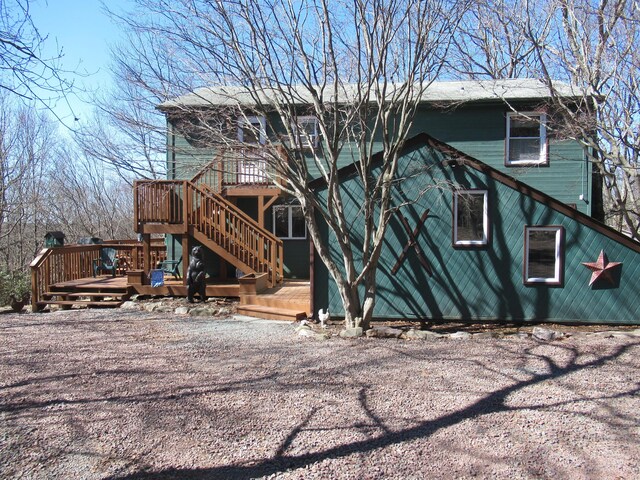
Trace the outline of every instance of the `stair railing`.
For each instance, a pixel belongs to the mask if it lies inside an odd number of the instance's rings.
[[[253,273],[267,273],[270,285],[275,285],[283,280],[283,241],[262,227],[258,223],[237,207],[215,192],[189,183],[188,188],[188,223],[233,256]]]

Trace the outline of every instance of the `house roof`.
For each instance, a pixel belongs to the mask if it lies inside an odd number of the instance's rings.
[[[488,102],[503,101],[529,101],[550,98],[551,94],[549,87],[539,79],[507,79],[503,80],[479,80],[435,82],[429,85],[423,93],[421,100],[425,103]],[[175,98],[158,105],[159,110],[170,110],[180,108],[227,106],[241,106],[250,107],[256,105],[256,99],[252,97],[247,87],[237,86],[201,87],[190,93]],[[585,94],[580,88],[560,81],[553,81],[553,87],[556,94],[563,97],[577,97]],[[294,98],[297,103],[301,105],[312,103],[307,87],[294,87],[291,90],[290,98]],[[347,101],[355,97],[358,86],[354,84],[343,85],[338,95],[338,101]],[[275,89],[265,89],[260,96],[261,103],[266,104],[275,103],[280,95]],[[333,96],[327,88],[327,101],[333,101]]]
[[[406,141],[402,151],[407,152],[425,145],[434,149],[448,157],[442,164],[452,168],[460,166],[471,168],[488,176],[494,180],[511,188],[565,215],[640,254],[640,243],[603,223],[581,212],[537,189],[530,186],[498,170],[475,158],[470,156],[439,140],[425,133],[421,133]],[[357,166],[354,162],[338,170],[338,178],[344,178],[357,172]],[[318,189],[327,185],[323,176],[310,181],[308,186],[312,189]],[[382,151],[372,156],[373,162],[382,161],[383,157]]]

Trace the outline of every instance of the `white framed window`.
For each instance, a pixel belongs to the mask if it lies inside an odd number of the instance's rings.
[[[484,246],[488,244],[489,238],[488,190],[461,190],[453,193],[453,246],[465,247]]]
[[[292,130],[295,135],[299,137],[300,143],[302,148],[316,148],[319,143],[319,123],[317,117],[313,116],[300,116],[296,118],[297,124],[292,124]],[[297,139],[296,142],[291,143],[297,143]]]
[[[307,231],[305,219],[300,205],[277,205],[272,208],[273,214],[273,233],[280,238],[285,239],[307,239]]]
[[[523,266],[524,283],[528,285],[535,284],[562,285],[563,281],[564,261],[564,228],[561,226],[525,226],[524,268]]]
[[[240,143],[249,144],[264,145],[266,142],[266,120],[264,116],[251,116],[247,117],[240,117],[238,120],[238,139]]]
[[[546,128],[546,115],[538,112],[531,112],[513,113],[507,113],[505,164],[508,166],[531,165],[548,164]]]

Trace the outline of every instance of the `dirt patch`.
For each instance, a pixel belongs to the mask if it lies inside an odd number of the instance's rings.
[[[288,322],[181,316],[169,312],[74,310],[44,314],[0,315],[0,470],[2,478],[47,479],[170,479],[261,478],[304,479],[349,478],[387,479],[432,478],[638,478],[640,387],[636,374],[640,365],[640,338],[631,336],[572,336],[559,342],[541,342],[516,336],[455,341],[416,341],[331,338],[320,342],[298,336]]]

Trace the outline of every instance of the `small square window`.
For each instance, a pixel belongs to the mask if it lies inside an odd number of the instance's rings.
[[[453,245],[457,247],[465,247],[484,246],[488,244],[489,238],[488,195],[487,190],[462,190],[454,193],[453,220]]]
[[[264,116],[252,116],[248,117],[240,117],[238,121],[238,139],[240,143],[251,145],[264,145],[266,142],[266,120]]]
[[[287,239],[306,239],[307,235],[306,224],[301,205],[277,205],[273,207],[273,233],[280,238]]]
[[[561,285],[563,283],[564,237],[564,229],[560,226],[525,226],[524,273],[524,283],[528,285],[535,284]]]
[[[297,123],[292,125],[292,129],[295,135],[299,135],[299,140],[298,138],[291,144],[304,148],[317,148],[319,141],[319,130],[318,119],[314,116],[301,116],[296,118]]]
[[[506,165],[511,166],[540,164],[548,164],[546,132],[546,115],[540,113],[530,112],[524,112],[522,113],[507,113],[507,120],[506,149]]]

